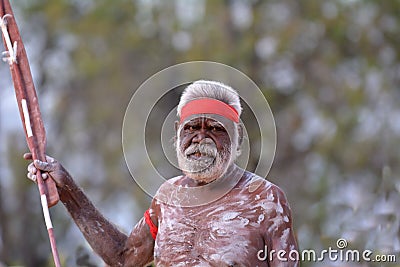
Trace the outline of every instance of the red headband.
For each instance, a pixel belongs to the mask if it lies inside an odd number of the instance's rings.
[[[237,111],[231,106],[221,101],[215,99],[207,98],[202,98],[191,101],[181,108],[181,115],[180,124],[188,117],[192,115],[199,114],[215,114],[220,115],[228,119],[237,123],[239,122],[239,115]]]

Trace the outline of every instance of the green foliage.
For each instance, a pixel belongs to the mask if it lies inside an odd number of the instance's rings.
[[[275,116],[278,134],[277,154],[270,174],[271,180],[284,189],[291,203],[300,248],[322,249],[342,237],[361,250],[367,248],[387,252],[400,250],[399,231],[400,215],[398,211],[400,190],[398,152],[400,137],[399,81],[400,9],[399,1],[181,1],[90,1],[36,0],[27,2],[13,1],[13,5],[21,11],[18,21],[24,21],[23,36],[30,43],[38,45],[30,57],[37,60],[35,71],[40,100],[48,100],[44,114],[49,138],[48,151],[62,162],[94,201],[110,218],[120,217],[113,207],[126,205],[126,199],[137,204],[126,208],[124,231],[129,232],[149,203],[149,199],[132,181],[124,164],[121,145],[121,129],[124,112],[132,94],[143,81],[158,71],[173,64],[194,60],[218,61],[241,70],[255,81],[268,99]],[[1,181],[2,198],[12,198],[15,206],[2,205],[7,221],[1,221],[0,229],[10,229],[10,235],[1,236],[2,261],[10,265],[45,266],[49,253],[45,244],[32,248],[30,243],[47,244],[33,186],[23,179],[26,164],[19,159],[26,147],[19,146],[23,137],[2,136],[7,139],[10,175],[8,184]],[[61,207],[54,208],[58,241],[67,266],[74,265],[84,240]],[[250,142],[257,142],[257,135],[249,132]],[[28,216],[32,221],[28,232],[25,224]],[[301,266],[314,266],[306,262]]]

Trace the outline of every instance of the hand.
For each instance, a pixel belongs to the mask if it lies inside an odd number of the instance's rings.
[[[67,179],[70,179],[70,175],[58,161],[51,157],[46,155],[46,162],[35,160],[27,166],[28,172],[27,177],[31,180],[36,183],[37,179],[36,175],[38,168],[42,173],[42,179],[45,180],[50,176],[55,182],[57,186],[61,188],[64,186]],[[32,160],[32,153],[25,153],[22,157],[27,160]]]

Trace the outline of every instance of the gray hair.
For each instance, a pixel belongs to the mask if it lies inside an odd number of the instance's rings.
[[[189,102],[196,99],[201,98],[212,98],[223,102],[231,106],[238,112],[239,116],[241,115],[242,109],[239,96],[237,92],[231,87],[220,82],[203,80],[198,80],[186,87],[180,99],[177,109],[177,114],[180,118],[182,108]]]

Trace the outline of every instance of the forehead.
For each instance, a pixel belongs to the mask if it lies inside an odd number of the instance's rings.
[[[196,125],[203,124],[203,123],[207,126],[220,126],[225,127],[223,123],[213,118],[205,117],[196,117],[184,122],[182,125],[184,126],[187,125]]]
[[[202,115],[197,115],[190,117],[180,124],[180,129],[184,129],[185,127],[190,126],[202,127],[204,122],[204,127],[221,127],[225,129],[226,131],[231,132],[235,130],[236,124],[230,120],[222,116],[215,114],[200,114]]]

